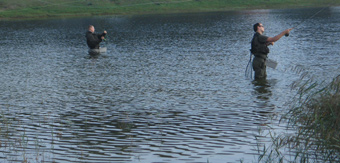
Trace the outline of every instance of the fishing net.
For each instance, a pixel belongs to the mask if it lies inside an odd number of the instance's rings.
[[[245,77],[248,79],[253,79],[253,75],[252,60],[252,55],[250,52],[250,58],[246,67],[245,73]]]

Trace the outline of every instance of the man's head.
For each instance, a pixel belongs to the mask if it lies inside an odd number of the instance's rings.
[[[253,25],[254,32],[258,32],[262,34],[264,31],[264,27],[261,23],[257,23]]]
[[[95,29],[93,25],[89,25],[88,28],[89,31],[93,33],[95,32]]]

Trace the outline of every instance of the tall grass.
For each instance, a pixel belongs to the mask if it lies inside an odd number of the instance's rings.
[[[294,90],[296,87],[298,91],[296,100],[286,114],[281,117],[281,121],[286,121],[289,127],[296,129],[296,133],[287,134],[287,133],[277,135],[273,132],[269,131],[269,135],[272,140],[271,144],[266,146],[258,146],[259,157],[257,161],[262,162],[329,162],[340,162],[340,75],[334,78],[331,82],[327,84],[324,82],[319,83],[314,81],[311,79],[306,79],[308,75],[303,74],[301,79],[293,85]]]
[[[294,138],[297,140],[311,140],[310,142],[306,142],[307,147],[313,148],[330,156],[329,158],[332,159],[332,157],[329,152],[334,153],[340,153],[340,85],[340,75],[333,79],[330,83],[324,86],[320,85],[316,82],[308,81],[299,88],[299,94],[300,98],[297,106],[292,108],[288,113],[289,117],[289,124],[299,125],[299,134]]]

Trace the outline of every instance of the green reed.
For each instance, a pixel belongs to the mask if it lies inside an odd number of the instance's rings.
[[[339,153],[340,155],[340,75],[334,78],[330,83],[326,84],[323,82],[316,82],[307,74],[302,74],[300,80],[292,84],[292,88],[297,90],[297,95],[290,108],[280,119],[281,123],[283,121],[288,122],[288,128],[295,128],[297,132],[288,134],[286,133],[277,135],[271,130],[268,134],[272,140],[270,145],[264,146],[258,145],[257,150],[259,153],[258,162],[329,162],[336,162],[340,161]]]
[[[6,152],[3,153],[2,158],[3,161],[11,162],[12,159],[16,159],[18,163],[19,162],[27,163],[28,162],[45,162],[45,155],[44,151],[41,151],[41,147],[43,147],[42,140],[37,137],[31,137],[26,133],[26,129],[24,124],[16,119],[17,118],[9,117],[4,112],[0,112],[0,149],[3,151],[14,152],[17,154],[21,154],[16,156],[12,156]],[[32,148],[32,143],[34,143],[34,148]],[[23,130],[17,130],[18,127]]]
[[[291,118],[288,118],[290,124],[296,124],[300,125],[299,130],[299,134],[294,138],[297,140],[303,139],[306,140],[311,140],[311,142],[306,142],[307,147],[309,146],[323,152],[330,150],[336,152],[340,152],[340,94],[340,75],[333,79],[330,83],[323,86],[324,84],[319,84],[316,82],[307,81],[300,87],[298,91],[300,96],[298,102],[296,106],[289,110],[288,114]]]

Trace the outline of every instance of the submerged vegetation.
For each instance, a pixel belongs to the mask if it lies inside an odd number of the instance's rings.
[[[179,13],[190,12],[200,12],[223,11],[234,10],[268,8],[307,7],[308,6],[312,7],[319,6],[317,7],[335,5],[340,5],[340,1],[328,0],[241,0],[172,0],[100,0],[74,0],[70,1],[66,0],[47,0],[43,1],[35,0],[31,1],[21,0],[13,0],[9,1],[4,1],[0,2],[0,18],[36,18],[59,17],[82,16],[105,15],[122,15],[145,14]]]
[[[294,83],[293,88],[298,90],[298,96],[296,101],[285,115],[281,117],[281,120],[287,121],[288,127],[292,127],[296,129],[296,133],[286,133],[277,135],[270,131],[269,134],[272,140],[271,146],[258,147],[259,155],[259,162],[267,162],[276,161],[283,162],[287,160],[290,162],[340,162],[340,75],[333,79],[333,81],[328,84],[315,82],[311,79],[300,79],[297,83]],[[305,78],[307,75],[301,75]]]

